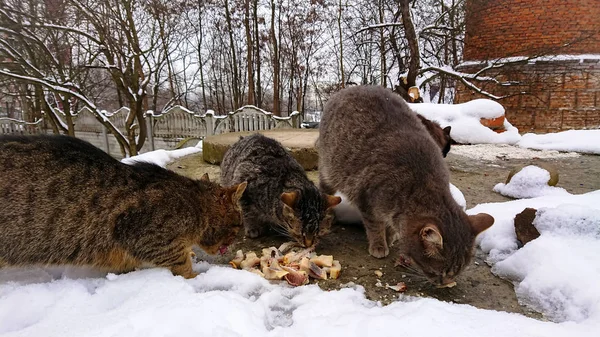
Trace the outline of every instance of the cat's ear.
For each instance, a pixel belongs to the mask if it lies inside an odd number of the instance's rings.
[[[200,179],[201,181],[210,182],[209,176],[208,173],[205,173]]]
[[[292,208],[294,208],[295,205],[299,194],[297,191],[292,191],[294,192],[286,192],[282,193],[280,197],[282,202],[283,202],[288,206]]]
[[[495,219],[490,215],[486,213],[480,213],[475,215],[469,215],[469,220],[473,234],[476,236],[493,225]]]
[[[425,248],[425,253],[428,257],[432,257],[441,256],[441,251],[443,248],[443,238],[436,225],[432,224],[427,224],[420,230],[420,238]]]
[[[342,199],[338,196],[326,195],[327,207],[327,209],[330,208],[334,207],[341,203]]]
[[[452,126],[448,126],[444,128],[443,131],[446,135],[450,135],[451,127]]]
[[[229,188],[229,193],[231,193],[231,199],[234,204],[237,204],[241,198],[247,186],[247,182],[245,181],[237,185],[235,185]]]

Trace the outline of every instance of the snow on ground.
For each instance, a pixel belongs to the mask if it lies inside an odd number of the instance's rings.
[[[447,335],[458,336],[584,336],[590,327],[586,324],[564,323],[559,324],[539,321],[515,314],[478,309],[468,305],[448,303],[426,298],[403,298],[387,307],[365,299],[363,288],[356,286],[335,291],[324,291],[315,285],[294,288],[269,283],[261,277],[245,271],[202,263],[194,265],[202,274],[191,280],[175,277],[166,269],[149,269],[121,275],[109,274],[104,278],[60,279],[50,282],[29,284],[25,281],[0,284],[0,335],[5,336],[74,336],[195,336],[390,336],[418,336],[422,337]]]
[[[518,146],[526,148],[544,150],[574,151],[583,153],[600,154],[600,130],[570,130],[562,132],[545,134],[538,134],[528,133],[522,136],[521,140],[518,142]]]
[[[580,156],[577,152],[561,152],[553,150],[533,150],[505,144],[477,144],[475,145],[453,145],[451,148],[450,153],[467,157],[478,160],[495,161],[499,159],[503,160],[536,158],[545,159],[574,158]]]
[[[493,118],[504,116],[505,110],[501,104],[488,99],[476,99],[468,102],[457,104],[407,103],[412,110],[428,119],[438,122],[442,127],[451,126],[451,137],[457,142],[463,144],[505,144],[514,145],[527,149],[548,150],[600,154],[600,130],[572,130],[555,133],[543,134],[528,133],[522,136],[516,128],[512,126],[508,120],[504,121],[505,132],[497,133],[479,123],[481,118]]]
[[[145,336],[378,336],[484,336],[595,336],[600,330],[600,262],[600,190],[581,195],[555,195],[497,203],[480,204],[469,210],[469,215],[485,211],[495,217],[495,224],[478,238],[478,245],[487,253],[493,272],[514,282],[519,299],[556,322],[543,322],[516,314],[480,309],[467,305],[449,303],[427,298],[401,297],[398,301],[386,306],[367,300],[362,287],[352,286],[336,291],[324,291],[314,285],[295,288],[270,283],[251,273],[226,267],[199,263],[193,267],[202,274],[191,280],[175,277],[166,269],[153,268],[120,275],[108,274],[93,270],[74,268],[0,268],[0,336]],[[528,206],[539,209],[534,224],[542,235],[518,250],[513,224],[514,216]],[[170,152],[156,151],[137,157],[137,160],[152,161],[164,166],[170,159],[200,150],[194,147]]]
[[[161,149],[145,153],[135,156],[122,159],[121,162],[126,164],[131,165],[137,162],[147,162],[156,164],[162,167],[166,167],[170,163],[178,158],[195,153],[202,151],[202,142],[200,142],[198,146],[194,147],[190,147],[174,150],[165,150]]]
[[[543,313],[549,318],[556,321],[572,321],[596,325],[596,332],[600,326],[600,288],[597,283],[600,278],[600,190],[580,195],[556,195],[498,203],[481,204],[469,210],[469,214],[485,212],[495,217],[495,224],[479,236],[477,241],[484,252],[488,253],[488,262],[493,264],[493,272],[515,282],[517,295],[521,302]],[[541,234],[539,238],[528,243],[521,249],[517,250],[517,242],[514,230],[514,216],[527,207],[538,209],[534,224]]]
[[[563,188],[548,185],[548,181],[550,180],[550,173],[544,169],[534,165],[530,165],[523,168],[513,176],[508,184],[500,183],[494,186],[493,190],[496,192],[509,197],[516,198],[531,198],[549,195],[571,195]]]
[[[510,124],[507,119],[504,122],[505,132],[501,133],[497,133],[479,123],[481,118],[494,118],[504,116],[505,112],[504,107],[500,104],[494,101],[487,99],[477,99],[468,102],[457,104],[409,103],[409,107],[417,113],[428,119],[438,122],[442,127],[451,126],[451,137],[459,143],[468,144],[493,143],[516,144],[521,138],[517,129]]]
[[[466,200],[462,192],[456,186],[451,183],[449,185],[452,196],[459,206],[461,206],[463,210],[465,210],[467,205]]]

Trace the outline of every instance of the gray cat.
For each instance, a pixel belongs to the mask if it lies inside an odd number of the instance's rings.
[[[438,146],[417,116],[398,95],[389,90],[375,86],[358,86],[342,90],[330,98],[325,107],[320,127],[319,150],[320,187],[326,193],[342,192],[360,211],[369,242],[369,254],[381,259],[389,254],[389,247],[396,237],[400,239],[400,264],[424,276],[438,286],[453,286],[455,278],[470,261],[475,237],[494,223],[493,217],[483,213],[469,217],[454,200],[449,189],[449,172]]]
[[[221,164],[221,182],[225,187],[247,181],[248,185],[240,201],[247,237],[256,238],[270,228],[290,237],[306,247],[314,246],[318,238],[329,231],[332,218],[332,208],[341,202],[341,198],[324,194],[308,179],[304,170],[298,162],[290,155],[280,143],[275,140],[258,134],[240,138],[226,153]]]

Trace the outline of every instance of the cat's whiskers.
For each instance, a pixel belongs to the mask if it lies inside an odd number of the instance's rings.
[[[405,270],[403,270],[404,273],[425,278],[426,278],[425,274],[420,270],[416,268],[409,266],[404,266],[400,267]]]
[[[293,237],[291,234],[288,226],[281,224],[277,224],[277,225],[272,227],[274,231],[281,235],[290,239],[293,239]]]

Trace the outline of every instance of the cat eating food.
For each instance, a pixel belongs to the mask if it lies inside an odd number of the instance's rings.
[[[376,258],[383,258],[389,254],[389,245],[397,238],[402,266],[424,277],[437,286],[446,287],[454,285],[456,277],[470,261],[475,237],[494,223],[493,217],[484,213],[468,216],[454,200],[449,189],[449,171],[438,146],[417,116],[398,95],[387,89],[375,86],[357,86],[342,90],[330,98],[325,107],[320,125],[319,146],[319,161],[320,187],[326,193],[342,192],[360,212],[369,243],[369,253]]]
[[[198,245],[209,254],[223,252],[227,245],[231,244],[242,226],[239,200],[246,186],[245,182],[226,188],[209,181],[207,174],[201,180],[192,180],[150,163],[123,164],[87,142],[67,136],[2,136],[0,140],[0,203],[4,209],[0,213],[0,266],[63,265],[87,265],[111,272],[128,272],[147,264],[169,268],[173,274],[191,278],[197,275],[192,269],[192,246]]]
[[[341,198],[322,193],[307,177],[303,168],[278,141],[259,134],[255,134],[242,138],[230,147],[226,153],[221,164],[221,183],[225,186],[236,184],[246,180],[248,185],[240,201],[243,213],[243,220],[247,237],[254,238],[260,236],[268,229],[273,229],[307,247],[314,246],[319,238],[329,231],[333,213],[331,209],[341,202]]]

